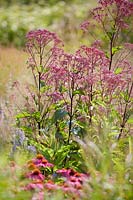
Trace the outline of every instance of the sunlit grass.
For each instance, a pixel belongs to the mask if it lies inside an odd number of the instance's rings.
[[[27,54],[23,50],[19,50],[15,48],[11,47],[2,47],[1,45],[0,50],[0,137],[1,143],[0,141],[1,148],[10,144],[10,140],[13,134],[14,119],[13,117],[16,105],[17,104],[14,104],[13,96],[11,96],[15,94],[15,90],[13,93],[13,82],[15,81],[19,81],[22,87],[26,82],[30,82],[30,78],[31,76],[27,68],[27,63],[26,65],[27,59]],[[17,98],[20,102],[22,98],[22,97],[19,93],[17,97]]]
[[[29,74],[28,76],[26,61],[27,61],[27,57],[26,53],[22,50],[17,50],[16,48],[10,47],[0,47],[0,94],[1,96],[5,96],[10,89],[13,82],[14,81],[18,80],[22,82],[22,83],[29,79]]]

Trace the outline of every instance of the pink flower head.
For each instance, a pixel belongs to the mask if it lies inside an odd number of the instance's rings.
[[[49,180],[48,182],[44,184],[44,188],[48,189],[49,190],[55,190],[59,188],[60,187],[53,182],[54,181]]]
[[[102,5],[104,7],[106,7],[113,4],[115,1],[116,0],[99,0],[99,2],[98,3]]]
[[[115,0],[115,2],[119,11],[119,18],[122,17],[127,17],[132,15],[133,11],[133,3],[128,0]]]
[[[45,176],[41,174],[40,170],[36,168],[37,169],[35,169],[31,172],[26,175],[26,177],[31,179],[34,180],[39,180],[43,181],[45,177],[43,177]]]
[[[35,192],[33,195],[31,200],[44,200],[44,192],[42,191],[38,191],[40,192]]]
[[[69,83],[74,81],[77,85],[78,86],[80,82],[81,84],[81,79],[83,74],[83,70],[86,64],[86,58],[84,58],[81,56],[79,56],[77,52],[75,54],[71,54],[65,53],[59,54],[59,56],[57,56],[55,60],[50,67],[51,69],[51,75],[50,79],[55,88],[55,92],[56,90],[56,88],[61,88],[59,87],[63,85],[65,86],[71,84]],[[57,95],[60,99],[62,97],[58,95],[60,94],[59,93],[56,93],[52,95],[55,96]]]
[[[51,93],[50,96],[51,96],[54,103],[55,103],[60,100],[62,99],[62,97],[60,93],[55,91],[56,92]]]
[[[64,168],[56,171],[57,174],[61,174],[62,176],[67,177],[69,176],[69,170]]]
[[[83,182],[79,181],[80,180],[75,177],[70,177],[70,178],[67,182],[67,184],[71,187],[73,187],[77,189],[82,189],[82,183]]]
[[[84,21],[80,26],[81,30],[84,32],[86,32],[87,31],[90,24],[89,21]]]
[[[94,8],[92,12],[93,17],[96,21],[101,22],[105,16],[106,15],[104,11],[104,8],[101,6]]]
[[[30,68],[34,69],[36,65],[36,61],[32,58],[29,58],[27,62],[28,63],[28,67],[32,67]]]
[[[79,50],[77,51],[78,55],[85,59],[86,59],[86,66],[85,64],[84,69],[86,68],[88,72],[88,70],[93,71],[90,69],[94,68],[94,70],[96,66],[99,66],[101,68],[107,66],[108,66],[109,62],[109,59],[107,59],[104,52],[94,47],[88,47],[84,45],[85,46],[81,46]],[[90,73],[89,76],[91,75]],[[96,74],[95,75],[96,77]]]
[[[64,183],[59,187],[65,192],[63,193],[66,193],[72,195],[74,199],[77,199],[78,197],[78,200],[81,195],[81,190],[80,189],[82,188],[78,187],[77,188],[73,186],[75,185],[71,183],[73,182],[68,181]]]
[[[56,46],[55,46],[51,49],[52,55],[52,56],[56,58],[62,56],[64,54],[64,50]]]
[[[53,164],[48,162],[46,158],[45,160],[45,158],[42,154],[38,154],[35,159],[32,160],[32,161],[35,166],[40,168],[41,167],[45,167],[43,168],[49,167],[53,167],[54,165]]]
[[[38,168],[43,167],[44,168],[49,167],[53,167],[54,165],[53,164],[48,162],[46,159],[42,159],[42,160],[38,165],[37,163],[37,167],[40,167]]]
[[[76,172],[72,169],[68,169],[62,168],[64,169],[57,170],[56,173],[60,174],[65,177],[69,178],[69,177],[74,175]]]
[[[34,181],[30,183],[26,186],[25,185],[25,190],[34,190],[38,189],[39,190],[43,190],[44,186],[43,188],[43,182],[39,180],[35,180],[37,181]]]
[[[117,20],[117,25],[122,29],[128,29],[129,27],[130,26],[126,23],[125,22],[124,20],[120,18],[120,19]]]
[[[101,46],[101,41],[99,40],[95,40],[91,46],[95,48],[97,48]]]
[[[125,43],[124,46],[128,49],[132,51],[133,49],[133,44],[131,43]]]
[[[35,165],[37,165],[41,163],[43,159],[45,159],[43,155],[42,154],[38,154],[35,159],[32,160]]]
[[[54,42],[54,46],[55,46],[60,43],[61,43],[61,41],[57,36],[56,34],[45,29],[41,30],[40,28],[39,30],[35,30],[28,32],[26,36],[27,40],[27,46],[30,47],[34,46],[35,45],[43,47],[45,46],[52,41]]]
[[[123,19],[126,17],[128,17],[132,15],[133,11],[133,3],[128,0],[99,0],[99,6],[93,9],[92,13],[95,20],[101,23],[101,22],[104,23],[105,17],[110,21],[110,18],[107,16],[110,16],[110,11],[108,11],[112,9],[112,11],[111,11],[114,15],[116,12],[116,23],[119,27],[126,28],[127,28],[127,24],[125,23]]]
[[[50,78],[54,79],[53,78],[57,81],[60,80],[64,80],[66,76],[67,71],[66,70],[66,69],[60,66],[56,65],[52,65],[51,68],[52,77]]]

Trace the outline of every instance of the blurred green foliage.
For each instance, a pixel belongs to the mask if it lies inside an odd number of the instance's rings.
[[[96,4],[94,2],[92,5],[91,1],[87,2],[88,1],[75,0],[71,1],[69,0],[65,1],[55,0],[46,0],[42,1],[30,0],[31,1],[24,0],[20,1],[20,0],[4,0],[0,2],[0,44],[5,45],[11,45],[19,47],[24,46],[25,42],[25,37],[26,33],[30,30],[42,28],[42,29],[47,28],[51,31],[57,32],[57,33],[63,40],[68,41],[73,41],[77,35],[80,24],[84,19],[87,12],[91,6]]]
[[[108,127],[104,127],[102,134],[104,134],[104,139],[99,135],[99,141],[91,138],[90,140],[89,134],[85,142],[79,140],[80,146],[81,144],[82,154],[84,158],[84,162],[87,168],[85,172],[90,173],[90,177],[87,182],[84,186],[82,199],[85,200],[132,200],[133,196],[132,191],[132,169],[133,165],[132,160],[132,141],[131,137],[123,139],[117,143],[113,137],[109,137],[106,131]],[[22,150],[15,153],[14,156],[14,160],[10,162],[9,155],[9,149],[0,149],[0,200],[21,200],[25,199],[26,200],[33,199],[34,190],[32,191],[25,191],[21,189],[28,183],[23,177],[24,172],[26,169],[26,163],[34,157],[27,152]],[[73,198],[63,198],[63,192],[57,190],[53,193],[48,192],[44,189],[45,195],[45,200],[62,200],[64,199],[69,200]]]
[[[1,5],[6,5],[17,4],[15,3],[19,4],[23,4],[28,5],[33,3],[42,4],[47,4],[51,5],[55,4],[59,2],[64,2],[68,3],[80,1],[78,0],[1,0]]]
[[[66,42],[69,50],[73,43],[75,49],[77,44],[78,47],[81,41],[83,43],[89,44],[96,38],[100,36],[102,40],[103,34],[100,30],[99,27],[88,30],[90,31],[92,37],[86,37],[82,38],[82,34],[80,30],[80,24],[86,19],[90,19],[88,12],[91,8],[96,6],[97,2],[96,0],[88,0],[90,1],[84,0],[0,0],[0,44],[8,46],[11,45],[18,47],[24,46],[25,42],[25,37],[26,33],[30,30],[37,29],[49,29],[49,30],[57,33],[62,39],[62,40]],[[122,34],[122,39],[132,43],[133,38],[131,28],[128,31],[124,30]]]

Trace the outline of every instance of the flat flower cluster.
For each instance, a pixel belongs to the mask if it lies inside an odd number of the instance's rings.
[[[123,18],[131,16],[133,11],[133,3],[127,0],[99,0],[99,6],[96,8],[94,8],[93,13],[94,18],[99,22],[102,22],[105,16],[106,17],[107,17],[106,13],[106,9],[109,9],[111,5],[113,10],[113,13],[112,14],[116,13],[116,22],[120,29],[121,28],[125,28],[127,27],[123,25],[126,25],[122,19]]]
[[[88,181],[89,176],[88,174],[80,173],[72,169],[65,169],[65,168],[54,171],[54,165],[47,160],[43,155],[39,154],[35,158],[29,161],[28,162],[26,166],[26,172],[24,175],[25,179],[29,180],[29,183],[23,187],[24,190],[33,191],[33,195],[37,196],[37,199],[40,200],[44,198],[44,191],[50,192],[58,190],[63,191],[64,195],[67,195],[73,198],[80,198],[82,194],[83,184]]]

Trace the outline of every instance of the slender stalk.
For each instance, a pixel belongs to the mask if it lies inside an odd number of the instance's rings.
[[[69,91],[70,103],[70,111],[68,115],[69,115],[69,124],[68,137],[67,144],[69,145],[71,135],[72,127],[73,113],[73,105],[74,93],[73,95],[74,89],[74,80],[72,77],[71,87],[69,87]],[[66,163],[68,158],[66,157],[68,156],[66,156],[63,163],[64,163],[64,167]]]
[[[93,117],[92,113],[91,108],[91,103],[93,99],[93,93],[92,95],[93,85],[91,84],[90,96],[90,100],[89,111],[89,117],[90,115],[89,122],[90,126],[92,123],[92,115]]]
[[[93,97],[93,82],[90,87],[90,96],[89,100],[90,98],[89,102],[90,106],[89,104],[89,117],[90,115],[89,122],[90,126],[92,123],[92,118],[93,114],[92,113],[91,108]],[[93,75],[94,69],[93,56],[91,62],[92,66],[91,71],[91,75]]]
[[[126,103],[123,115],[122,120],[120,131],[118,138],[118,141],[120,139],[123,133],[123,131],[125,127],[127,121],[126,117],[127,115],[127,111],[128,107],[131,94],[132,93],[133,83],[132,83],[129,93],[128,99]]]
[[[39,78],[38,83],[39,81],[38,88],[38,112],[42,111],[41,110],[41,95],[40,97],[41,93],[40,95],[41,83],[40,79],[41,77],[41,73],[39,71]],[[38,128],[39,134],[40,136],[40,131],[41,125],[40,120],[38,123]]]
[[[72,94],[70,101],[70,109],[69,118],[70,116],[69,121],[69,128],[68,135],[68,139],[67,143],[69,144],[71,133],[72,126],[73,112],[73,96]]]
[[[113,50],[113,46],[115,35],[115,33],[113,33],[111,38],[110,39],[110,57],[109,70],[111,70],[112,63],[113,61],[113,55],[114,57]]]
[[[38,112],[41,113],[41,71],[39,68],[38,75]],[[40,45],[39,58],[39,63],[40,61],[39,65],[40,69],[42,65],[42,49]],[[41,123],[39,119],[38,124],[38,132],[40,136]]]
[[[69,90],[70,101],[70,105],[69,120],[69,128],[68,135],[68,139],[67,143],[69,144],[71,133],[72,126],[73,114],[73,103],[74,93],[73,95],[74,89],[74,79],[72,76],[71,88]]]

